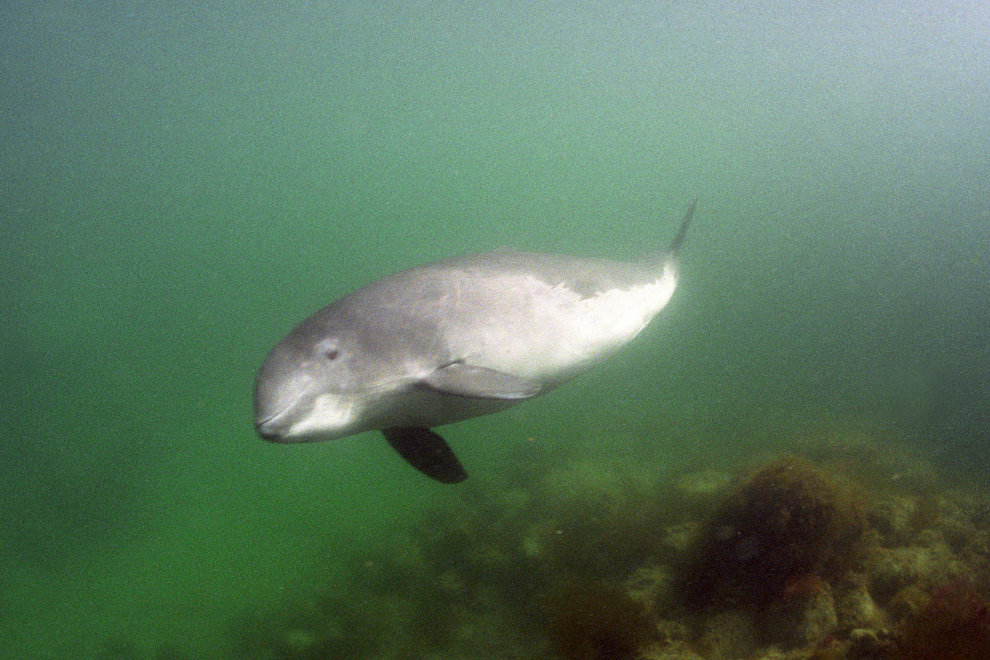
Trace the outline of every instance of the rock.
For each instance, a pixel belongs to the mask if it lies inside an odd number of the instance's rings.
[[[838,620],[837,627],[842,630],[873,628],[885,625],[887,617],[883,610],[876,604],[868,590],[866,576],[861,574],[849,574],[835,586],[834,593],[835,604]]]
[[[763,466],[744,480],[728,494],[717,512],[700,533],[696,556],[685,569],[683,579],[686,604],[698,611],[708,606],[727,607],[750,605],[761,608],[775,599],[791,580],[813,575],[832,580],[842,575],[855,558],[867,522],[862,499],[852,486],[800,459],[785,456]]]
[[[846,660],[882,660],[890,657],[892,646],[892,641],[889,634],[882,630],[862,629],[853,629],[849,635],[849,644],[845,656]]]
[[[950,497],[941,497],[937,499],[937,512],[936,527],[954,552],[960,552],[979,531],[973,522],[979,517],[977,513],[979,506],[977,498],[963,496],[959,494],[954,494]]]
[[[831,590],[827,582],[811,578],[807,587],[799,588],[771,603],[764,618],[765,632],[768,640],[786,647],[800,647],[816,642],[832,632],[837,627],[838,618]]]
[[[973,536],[962,550],[960,554],[962,560],[973,568],[973,578],[979,583],[990,584],[990,531],[981,531]]]
[[[703,656],[699,655],[691,649],[689,645],[684,642],[676,642],[669,644],[661,644],[655,643],[650,645],[641,651],[637,657],[641,660],[705,660]]]
[[[927,547],[916,545],[881,550],[878,559],[868,567],[871,594],[877,602],[884,604],[896,593],[910,584],[929,586],[937,578],[965,573],[965,568],[952,554],[948,546],[943,542],[933,542]]]
[[[750,614],[741,610],[728,610],[711,615],[704,620],[703,629],[697,644],[704,656],[711,658],[742,658],[751,656],[759,646],[759,632],[755,622]]]
[[[656,623],[656,634],[662,644],[686,644],[693,636],[691,627],[686,620],[681,620],[659,619]]]
[[[928,602],[929,598],[929,594],[915,585],[911,584],[901,589],[891,598],[887,604],[887,611],[896,619],[901,620],[916,615]]]
[[[701,524],[697,522],[685,522],[665,527],[659,550],[660,556],[669,561],[680,561],[696,541],[701,529]]]
[[[623,589],[630,598],[641,604],[647,613],[663,612],[671,607],[673,599],[674,574],[670,566],[665,564],[658,564],[638,568],[623,584]]]
[[[871,527],[879,532],[881,545],[889,547],[903,544],[910,541],[912,517],[917,506],[915,498],[901,495],[879,494],[871,503],[867,512],[867,517]]]

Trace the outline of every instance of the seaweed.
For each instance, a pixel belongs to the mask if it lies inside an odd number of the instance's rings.
[[[893,656],[894,660],[923,660],[937,658],[951,658],[955,660],[984,660],[990,657],[990,603],[978,593],[970,581],[959,578],[936,588],[925,606],[904,624],[898,647]]]
[[[651,639],[652,626],[642,607],[619,589],[581,578],[576,578],[558,583],[543,596],[542,601],[549,636],[560,657],[566,660],[621,660],[635,658],[640,649]]]
[[[685,603],[696,610],[710,607],[755,606],[761,608],[786,591],[789,585],[799,584],[809,576],[832,580],[840,576],[853,560],[858,541],[866,528],[865,506],[850,488],[803,459],[785,457],[774,461],[755,472],[729,495],[701,535],[694,554],[682,574],[681,589]]]

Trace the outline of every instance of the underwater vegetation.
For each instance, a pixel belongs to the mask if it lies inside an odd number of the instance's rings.
[[[819,580],[831,581],[839,577],[852,560],[856,545],[866,528],[865,503],[853,495],[850,487],[805,460],[786,456],[767,464],[748,477],[727,495],[713,519],[708,523],[699,540],[697,554],[682,576],[686,602],[694,607],[748,605],[764,607],[776,597],[806,589],[816,588]]]
[[[561,657],[574,660],[634,659],[653,635],[653,627],[641,605],[620,589],[577,578],[551,587],[542,600],[547,619],[547,631],[555,650]]]
[[[234,624],[236,643],[235,654],[239,657],[276,660],[319,660],[331,658],[363,658],[374,646],[375,636],[367,618],[359,619],[360,613],[348,603],[336,600],[328,593],[324,598],[306,598],[283,605],[258,617],[245,617]]]
[[[922,608],[904,624],[899,647],[893,655],[894,660],[921,660],[937,658],[951,658],[955,660],[974,660],[990,658],[990,602],[976,590],[972,582],[964,579],[955,579],[936,588]]]
[[[299,660],[326,658],[479,658],[589,660],[687,660],[734,658],[753,660],[901,660],[990,657],[990,500],[985,492],[944,487],[933,467],[899,455],[898,446],[836,435],[791,455],[767,457],[753,466],[705,466],[689,472],[662,472],[653,461],[550,456],[527,455],[525,465],[507,470],[501,481],[474,480],[455,503],[425,511],[419,522],[384,537],[379,548],[354,555],[346,582],[329,584],[274,607],[256,606],[232,628],[237,658]]]

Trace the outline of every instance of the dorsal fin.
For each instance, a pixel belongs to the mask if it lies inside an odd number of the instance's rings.
[[[667,251],[668,257],[676,257],[684,240],[698,201],[696,197],[691,203],[688,208],[677,232]]]
[[[677,256],[684,241],[694,213],[698,199],[696,197],[688,207],[679,226],[677,231],[667,249],[659,252],[653,252],[643,255],[638,259],[639,263],[665,266],[673,265],[676,269]]]

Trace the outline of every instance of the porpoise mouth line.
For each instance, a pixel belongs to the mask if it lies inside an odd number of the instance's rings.
[[[261,419],[255,419],[255,428],[260,432],[261,427],[282,417],[288,414],[304,396],[306,392],[299,392],[289,402],[284,404],[275,412]]]
[[[291,405],[285,407],[277,412],[266,417],[255,421],[255,428],[261,435],[266,435],[263,431],[263,427],[288,413],[291,408]],[[269,433],[268,435],[275,435]]]
[[[260,426],[269,422],[273,420],[281,415],[285,414],[291,406],[291,405],[284,406],[277,411],[260,419],[255,419],[255,426]]]
[[[255,426],[258,427],[263,425],[270,421],[279,415],[281,413],[276,413],[266,417],[263,419],[257,419],[255,422]]]
[[[277,440],[283,437],[283,434],[281,430],[268,428],[265,425],[266,422],[262,422],[255,425],[255,431],[263,438],[267,440]]]
[[[260,432],[265,425],[273,419],[273,417],[269,417],[269,418],[255,422],[255,429]]]

